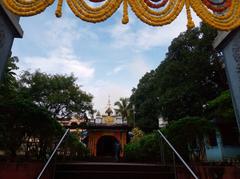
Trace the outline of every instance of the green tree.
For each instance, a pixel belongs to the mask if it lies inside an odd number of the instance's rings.
[[[132,131],[132,135],[133,135],[131,139],[131,142],[134,142],[140,140],[144,135],[143,131],[138,128],[133,128]]]
[[[132,107],[129,101],[129,98],[120,98],[120,100],[114,103],[114,106],[118,107],[114,109],[116,113],[121,115],[123,119],[127,120],[129,122],[131,114]]]
[[[37,146],[33,147],[35,148],[36,157],[39,159],[45,159],[47,150],[50,149],[53,142],[53,138],[58,136],[62,132],[62,128],[60,126],[51,116],[49,112],[33,103],[27,99],[20,98],[18,97],[11,100],[5,101],[0,101],[0,131],[1,129],[0,138],[1,148],[9,155],[11,159],[16,159],[16,153],[20,148],[23,143],[29,145],[29,139],[33,139],[37,138],[39,142]],[[24,150],[23,147],[21,150],[25,151],[27,156],[29,149],[27,146]]]
[[[18,58],[16,57],[12,57],[8,59],[7,62],[5,69],[3,73],[3,76],[1,80],[0,87],[0,100],[4,100],[12,98],[16,95],[16,92],[18,85],[17,86],[16,73],[14,71],[18,69],[18,68],[16,64],[18,62]]]
[[[130,143],[125,146],[124,151],[125,149],[125,154],[126,160],[131,161],[135,161],[148,162],[150,161],[159,162],[161,161],[160,152],[160,147],[161,143],[160,142],[160,138],[159,134],[155,133],[151,133],[143,136],[137,140],[132,140]]]
[[[205,146],[204,137],[205,137],[214,129],[210,121],[203,119],[199,117],[186,117],[176,121],[172,121],[167,127],[164,131],[167,137],[172,143],[177,150],[185,157],[183,158],[189,159],[202,160],[205,156]]]
[[[196,28],[190,31],[180,34],[180,36],[173,40],[168,52],[165,60],[156,71],[156,78],[159,79],[158,85],[159,83],[158,93],[162,115],[170,120],[175,120],[187,116],[201,116],[203,111],[202,107],[208,100],[216,97],[226,87],[225,83],[221,80],[226,78],[221,74],[225,74],[223,69],[221,67],[221,62],[213,48],[212,43],[216,35],[216,31],[203,24],[200,28]]]
[[[227,89],[226,80],[224,70],[222,67],[222,63],[219,56],[213,48],[212,43],[217,33],[215,30],[202,23],[201,26],[182,33],[176,38],[172,42],[168,49],[165,60],[157,67],[157,69],[145,74],[139,82],[137,88],[133,90],[133,94],[130,98],[131,103],[136,106],[136,119],[137,125],[141,128],[147,126],[152,128],[157,127],[159,117],[163,117],[164,119],[169,121],[173,120],[177,120],[186,116],[203,116],[203,110],[202,106],[212,99],[219,95],[221,91]]]
[[[62,75],[50,75],[37,71],[34,73],[30,73],[26,71],[21,75],[19,83],[21,93],[26,97],[31,99],[35,103],[39,106],[48,109],[52,113],[54,118],[57,117],[68,117],[74,114],[84,115],[87,112],[92,110],[92,95],[88,94],[79,88],[81,87],[76,84],[76,78],[72,75],[68,76]]]
[[[135,106],[135,122],[136,126],[140,128],[146,132],[150,132],[154,129],[158,128],[158,118],[160,113],[159,110],[159,103],[158,98],[156,94],[157,85],[154,81],[155,77],[155,71],[153,70],[150,72],[145,74],[140,80],[138,85],[137,88],[132,90],[132,94],[130,98],[130,102]]]
[[[74,102],[85,107],[86,108],[80,108],[84,111],[89,107],[91,110],[91,104],[87,102],[91,101],[92,97],[81,90],[78,86],[74,84],[75,80],[74,76],[65,77],[57,75],[51,76],[39,73],[36,77],[26,71],[19,82],[16,78],[14,71],[18,69],[16,63],[18,58],[14,57],[9,59],[3,75],[3,80],[0,85],[0,131],[1,129],[0,138],[0,150],[4,150],[8,158],[9,156],[11,160],[15,160],[17,156],[17,151],[24,152],[26,159],[46,159],[46,154],[52,151],[53,143],[63,135],[63,128],[53,117],[52,111],[47,108],[44,102],[46,96],[41,95],[48,92],[51,95],[50,102],[54,101],[56,105],[57,99],[55,101],[51,98],[56,98],[61,97],[61,93],[68,96],[68,90],[71,98],[64,97],[61,102],[70,102],[70,109],[78,110],[77,106],[71,106]],[[72,156],[75,156],[77,150],[79,157],[84,157],[88,152],[82,144],[77,144],[76,140],[70,140],[67,144],[75,146]],[[41,99],[42,96],[43,102],[34,99]],[[69,108],[62,109],[67,111]],[[36,78],[33,81],[31,77]],[[65,87],[67,90],[61,89]],[[77,100],[83,100],[79,102],[79,104]],[[45,91],[45,87],[48,89]],[[38,96],[37,93],[41,93]],[[55,93],[60,93],[54,95]]]
[[[232,102],[231,95],[229,90],[225,90],[227,91],[223,91],[219,96],[214,99],[207,102],[206,109],[207,117],[210,119],[215,119],[222,120],[231,121],[235,120],[235,116],[233,107]]]

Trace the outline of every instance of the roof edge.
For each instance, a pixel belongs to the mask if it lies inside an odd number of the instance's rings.
[[[19,19],[18,16],[16,16],[4,7],[3,3],[2,2],[1,0],[0,4],[0,8],[5,14],[8,18],[16,33],[15,32],[15,37],[18,38],[22,38],[23,36],[23,31],[19,23]]]

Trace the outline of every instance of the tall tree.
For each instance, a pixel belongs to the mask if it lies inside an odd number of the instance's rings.
[[[20,90],[23,95],[27,97],[30,97],[32,101],[34,101],[37,105],[45,108],[49,110],[53,115],[53,117],[68,117],[74,114],[84,115],[88,111],[92,110],[92,95],[88,94],[80,89],[80,86],[76,84],[76,79],[73,75],[69,76],[61,75],[50,75],[37,71],[34,73],[30,73],[26,71],[21,75],[19,83],[20,83]]]
[[[219,82],[220,77],[216,74],[221,74],[220,71],[224,74],[224,70],[220,68],[220,59],[217,58],[217,55],[212,46],[212,43],[216,35],[216,31],[204,25],[199,28],[196,28],[191,31],[187,31],[183,33],[177,38],[173,40],[165,59],[164,65],[161,65],[157,70],[157,79],[159,79],[159,85],[158,94],[160,98],[160,107],[164,116],[171,120],[175,120],[187,116],[197,116],[202,115],[202,106],[210,99],[214,98],[224,89]]]
[[[157,89],[156,84],[154,81],[156,73],[153,69],[152,71],[145,74],[140,80],[138,85],[137,88],[132,90],[132,94],[130,98],[130,102],[135,105],[135,122],[136,126],[140,128],[146,132],[149,132],[158,127],[159,109],[158,99],[156,94],[156,90],[154,89]]]
[[[222,63],[218,55],[212,47],[212,43],[217,33],[215,30],[202,23],[201,26],[180,34],[177,38],[174,39],[168,49],[165,60],[159,65],[157,69],[146,74],[139,82],[137,87],[130,98],[132,103],[135,104],[136,108],[138,124],[145,123],[145,125],[149,123],[157,123],[159,117],[163,116],[165,120],[177,120],[186,116],[199,116],[203,115],[203,110],[202,106],[208,102],[206,101],[213,99],[220,94],[220,92],[227,88],[224,70],[222,67]]]
[[[0,83],[0,100],[6,100],[11,98],[15,96],[16,94],[17,86],[18,88],[16,77],[16,73],[14,71],[18,69],[17,65],[15,64],[18,62],[18,58],[16,57],[12,57],[8,59],[7,62],[3,75],[3,76]]]
[[[61,97],[61,95],[56,93],[63,93],[65,94],[66,103],[70,97],[70,105],[71,105],[78,100],[82,100],[80,104],[84,103],[83,106],[91,108],[91,103],[88,107],[88,101],[91,101],[91,95],[87,95],[86,93],[81,91],[77,85],[73,84],[75,78],[71,77],[60,78],[57,74],[55,81],[49,78],[55,78],[49,75],[43,75],[39,74],[39,79],[32,80],[32,78],[24,78],[22,76],[20,83],[16,78],[16,74],[13,72],[18,69],[16,62],[19,60],[15,57],[9,59],[0,84],[0,150],[4,151],[6,155],[5,156],[7,160],[15,160],[17,156],[17,152],[20,148],[25,154],[25,159],[36,160],[42,159],[46,160],[47,152],[52,151],[53,143],[63,135],[63,128],[53,117],[53,113],[47,111],[51,108],[46,108],[46,103],[42,103],[36,100],[37,95],[41,100],[41,93],[47,94],[48,91],[51,96],[55,96],[51,94],[56,92],[55,98]],[[67,157],[83,157],[88,155],[87,149],[80,143],[79,143],[77,138],[70,136],[63,147],[68,153]],[[58,90],[60,87],[72,89],[69,96],[67,92],[64,89]],[[30,77],[32,74],[25,72],[26,76]],[[64,111],[68,110],[70,108],[66,108]],[[66,86],[59,84],[64,83]],[[34,85],[35,89],[31,89]],[[39,97],[36,93],[40,93]],[[84,111],[86,109],[80,108]],[[35,84],[36,81],[39,84]],[[45,91],[45,87],[48,89]],[[70,146],[71,150],[68,150]],[[80,95],[82,95],[80,99]],[[77,109],[77,107],[73,109]]]
[[[183,155],[185,159],[189,159],[191,158],[196,160],[200,160],[204,159],[205,155],[205,146],[204,137],[208,134],[212,132],[214,128],[211,122],[205,119],[197,117],[186,117],[176,121],[172,121],[167,127],[165,130],[165,132],[168,138],[174,145],[179,152]],[[188,155],[191,154],[192,156]]]
[[[119,98],[121,99],[113,104],[118,108],[113,109],[117,112],[116,113],[121,115],[123,119],[128,120],[130,116],[131,111],[132,109],[128,98]]]
[[[8,156],[13,160],[15,159],[17,150],[21,147],[27,154],[30,150],[33,151],[38,159],[45,159],[47,150],[51,149],[53,142],[53,137],[61,137],[57,134],[62,134],[62,129],[59,123],[51,117],[51,114],[45,109],[38,106],[28,99],[20,98],[22,97],[18,96],[10,100],[4,101],[0,101],[0,131],[1,129],[0,138],[0,148],[5,151]],[[32,142],[29,142],[30,138],[32,140],[37,139],[38,144],[32,145]],[[21,145],[26,144],[28,145]],[[26,147],[31,146],[32,147]]]

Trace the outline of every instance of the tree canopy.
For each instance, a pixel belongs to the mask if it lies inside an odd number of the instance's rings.
[[[161,117],[168,121],[177,120],[186,116],[201,116],[203,113],[203,106],[210,100],[218,96],[221,92],[227,88],[225,74],[219,55],[212,47],[212,43],[217,33],[215,30],[202,23],[201,26],[184,32],[172,41],[165,58],[157,68],[145,74],[140,81],[136,89],[134,89],[130,99],[131,103],[136,106],[136,122],[138,126],[144,129],[146,125],[152,129],[158,127],[158,119]]]
[[[205,108],[206,108],[206,113],[207,117],[211,119],[226,120],[226,121],[231,120],[235,120],[235,116],[234,111],[232,104],[232,102],[230,92],[229,90],[225,90],[227,91],[223,91],[219,96],[212,100],[208,101]]]
[[[178,151],[180,151],[183,156],[184,154],[184,158],[194,158],[195,160],[199,160],[204,158],[205,156],[205,147],[204,138],[206,135],[211,133],[211,132],[214,128],[210,121],[206,119],[198,117],[185,117],[181,119],[178,119],[180,120],[170,122],[170,123],[165,130],[168,138],[174,145]],[[194,155],[192,156],[188,155],[190,154]]]
[[[115,102],[114,105],[115,106],[117,107],[115,108],[114,109],[116,113],[116,114],[120,114],[124,120],[127,120],[128,124],[132,124],[133,122],[133,109],[131,103],[130,105],[130,101],[129,98],[120,98],[119,101]]]
[[[33,101],[39,106],[43,107],[47,109],[52,113],[54,117],[69,117],[75,114],[83,115],[87,112],[92,110],[92,95],[87,93],[80,89],[80,86],[76,84],[76,78],[72,75],[68,76],[64,75],[51,75],[37,71],[33,73],[30,73],[26,70],[20,77],[19,83],[21,92],[24,96],[29,98]]]
[[[27,99],[19,98],[14,99],[0,102],[0,126],[1,130],[0,139],[1,145],[2,143],[1,149],[5,150],[6,152],[11,158],[16,156],[16,152],[24,142],[28,142],[30,138],[33,139],[38,138],[40,148],[35,148],[36,156],[44,159],[48,147],[52,145],[54,137],[60,136],[62,129],[59,123],[55,120],[51,118],[51,114],[45,109],[38,106],[31,101]],[[23,151],[28,151],[29,149],[27,148]]]
[[[57,142],[63,133],[63,127],[57,122],[56,117],[60,117],[78,113],[79,114],[85,114],[88,110],[92,110],[92,103],[91,105],[92,96],[81,90],[79,86],[76,83],[76,79],[74,76],[50,75],[37,71],[34,73],[26,72],[17,80],[15,72],[18,68],[16,62],[19,60],[15,57],[8,60],[0,86],[0,150],[4,151],[8,159],[15,160],[19,150],[25,154],[25,159],[46,159],[46,154],[51,151],[56,140]],[[88,155],[88,152],[81,143],[76,139],[68,141],[64,146],[68,155],[82,157]],[[71,150],[69,149],[69,145],[71,145]]]
[[[18,69],[17,65],[15,64],[18,62],[18,58],[16,57],[12,57],[7,60],[7,62],[6,67],[3,73],[3,76],[0,83],[0,101],[5,99],[9,99],[14,97],[16,93],[17,88],[18,86],[16,78],[16,73],[14,71]]]

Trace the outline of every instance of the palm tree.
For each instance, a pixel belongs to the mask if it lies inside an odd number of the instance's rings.
[[[130,98],[120,98],[120,100],[114,103],[115,104],[113,105],[118,107],[114,109],[116,113],[116,114],[120,114],[124,120],[128,120],[130,116],[131,110],[131,105],[129,99]]]

